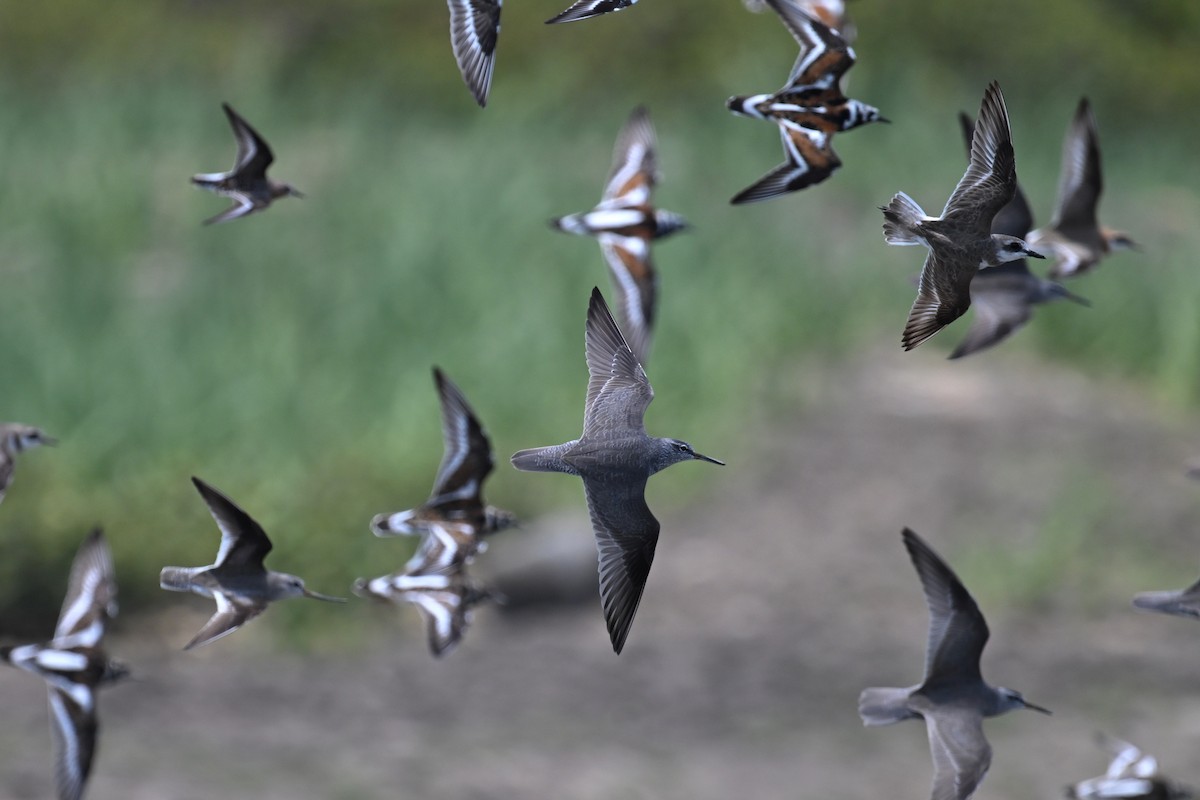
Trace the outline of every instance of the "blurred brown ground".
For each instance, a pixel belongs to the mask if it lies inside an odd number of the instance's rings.
[[[1195,418],[1152,409],[1136,391],[995,353],[950,366],[931,353],[904,354],[881,352],[836,370],[796,367],[797,410],[745,434],[758,441],[758,462],[730,464],[692,508],[661,509],[663,535],[642,607],[623,657],[612,655],[596,603],[480,609],[466,641],[442,663],[429,658],[415,610],[349,606],[345,614],[375,614],[377,641],[358,652],[302,656],[274,647],[270,615],[228,639],[188,655],[176,649],[204,617],[191,607],[129,624],[110,648],[143,676],[101,696],[102,742],[88,797],[94,800],[237,798],[552,798],[582,800],[605,798],[927,797],[931,768],[922,724],[864,730],[856,714],[856,694],[867,685],[909,685],[920,679],[927,617],[917,581],[899,540],[903,524],[918,530],[954,565],[987,614],[993,634],[983,662],[985,676],[1055,710],[1053,718],[1017,712],[985,724],[996,757],[977,798],[1055,798],[1069,782],[1102,773],[1107,761],[1091,740],[1095,729],[1110,731],[1157,755],[1165,771],[1183,782],[1200,783],[1200,698],[1195,677],[1200,627],[1186,620],[1135,613],[1128,603],[1134,590],[1183,586],[1200,564],[1196,487],[1183,476],[1182,464],[1200,444]],[[0,674],[0,798],[47,797],[51,778],[46,707],[37,680],[8,669]],[[499,538],[478,565],[515,596],[530,591],[518,576],[532,542],[550,536],[576,591],[594,594],[593,550],[581,496],[577,508]],[[1046,518],[1087,529],[1074,546],[1067,532],[1037,527]],[[1129,558],[1147,565],[1110,576],[1105,566]]]

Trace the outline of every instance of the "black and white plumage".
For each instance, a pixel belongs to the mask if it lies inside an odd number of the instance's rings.
[[[966,312],[970,305],[971,280],[980,269],[1027,257],[1043,258],[1019,237],[990,233],[994,217],[1013,197],[1017,183],[1015,162],[1007,111],[998,83],[991,83],[985,92],[972,142],[969,166],[947,201],[940,217],[929,217],[911,197],[900,191],[882,211],[885,219],[883,230],[886,241],[893,245],[924,245],[929,251],[921,273],[918,294],[909,315],[901,340],[905,350],[912,350]]]
[[[117,590],[111,555],[102,532],[96,528],[85,539],[78,551],[72,565],[68,588],[52,640],[48,644],[0,647],[0,660],[40,676],[47,682],[55,764],[54,771],[58,800],[77,800],[81,798],[94,761],[99,729],[95,697],[97,687],[115,682],[130,674],[124,665],[108,658],[102,643],[108,624],[117,612]]]
[[[786,161],[731,200],[733,205],[769,199],[819,183],[829,177],[842,163],[832,148],[832,135],[872,122],[888,122],[875,107],[844,96],[841,79],[855,62],[854,51],[840,34],[809,14],[807,8],[795,0],[767,0],[799,45],[800,51],[786,84],[774,93],[732,97],[726,101],[727,108],[739,115],[771,121],[779,125]]]
[[[974,600],[950,567],[912,530],[904,528],[903,541],[919,577],[930,615],[923,682],[908,688],[866,688],[859,697],[859,713],[866,726],[887,725],[907,719],[922,718],[926,722],[934,771],[931,800],[965,800],[973,794],[990,766],[992,752],[982,730],[982,719],[1024,707],[1048,714],[1049,710],[1030,703],[1014,690],[988,685],[981,676],[980,659],[989,636],[988,625]]]
[[[564,232],[595,237],[599,243],[617,294],[617,306],[626,339],[640,363],[646,363],[653,336],[658,298],[658,277],[651,255],[652,242],[687,228],[688,224],[679,214],[653,207],[652,192],[661,179],[657,165],[657,140],[647,109],[639,107],[634,110],[617,137],[610,171],[599,205],[587,212],[568,215],[551,220],[551,226]]]
[[[426,625],[428,643],[432,656],[441,657],[449,654],[461,641],[472,620],[472,608],[482,602],[501,600],[497,594],[471,580],[464,569],[458,568],[447,572],[421,573],[402,572],[369,580],[360,579],[354,583],[354,592],[360,596],[400,603],[408,603],[417,607]]]
[[[450,35],[454,56],[465,83],[480,106],[486,106],[491,87],[503,0],[447,0],[450,16]]]
[[[1195,791],[1162,775],[1156,758],[1130,743],[1104,734],[1097,734],[1097,743],[1110,753],[1111,760],[1104,775],[1075,783],[1067,788],[1066,796],[1075,800],[1192,800],[1196,795]]]
[[[18,423],[2,423],[0,427],[0,504],[4,500],[7,490],[11,484],[18,454],[30,449],[41,446],[53,446],[57,440],[45,434],[40,428]]]
[[[719,464],[724,463],[698,453],[688,444],[680,440],[652,437],[645,432],[643,417],[655,394],[644,371],[621,334],[599,290],[594,287],[589,304],[585,340],[589,379],[582,436],[564,444],[518,451],[510,460],[518,470],[561,472],[582,477],[598,551],[600,588],[603,609],[614,651],[620,654],[639,604],[655,552],[661,526],[646,504],[644,492],[648,477],[673,464],[694,459]]]
[[[413,573],[444,570],[455,564],[468,562],[484,544],[483,538],[516,524],[515,514],[484,504],[481,485],[494,468],[492,446],[485,430],[459,388],[435,366],[433,373],[441,405],[444,454],[429,498],[423,505],[404,511],[378,515],[371,521],[371,530],[377,536],[418,535],[424,538],[406,571]]]
[[[233,168],[227,172],[194,175],[191,180],[195,185],[230,198],[235,202],[232,207],[206,220],[204,224],[214,224],[239,218],[266,208],[276,199],[287,196],[304,197],[301,193],[289,184],[275,181],[266,176],[266,171],[274,161],[273,153],[264,139],[226,102],[221,105],[232,128],[238,146]]]
[[[639,0],[578,0],[569,7],[551,19],[546,20],[546,24],[555,24],[582,20],[616,11],[622,10],[636,4]]]

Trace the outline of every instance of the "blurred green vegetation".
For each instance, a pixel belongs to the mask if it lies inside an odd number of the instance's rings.
[[[51,627],[76,541],[96,521],[111,530],[126,608],[164,602],[155,577],[161,565],[209,563],[218,534],[187,478],[195,473],[222,489],[260,520],[278,546],[268,565],[301,574],[320,592],[343,592],[355,575],[381,574],[402,564],[408,547],[369,536],[369,517],[423,500],[441,454],[438,407],[428,370],[437,363],[461,386],[492,433],[500,467],[486,489],[491,500],[525,515],[580,500],[578,482],[519,476],[505,464],[512,451],[577,435],[584,392],[583,321],[589,287],[610,285],[595,243],[549,232],[548,217],[589,207],[597,200],[616,132],[635,103],[649,105],[659,133],[664,180],[657,202],[690,218],[695,229],[655,249],[663,287],[659,327],[648,370],[659,395],[647,418],[651,432],[682,437],[736,466],[749,458],[737,438],[764,415],[792,409],[796,364],[898,345],[920,253],[883,245],[876,208],[902,188],[931,210],[940,207],[965,165],[954,114],[976,110],[985,83],[999,78],[1009,100],[1020,175],[1041,222],[1050,215],[1062,135],[1079,94],[1094,98],[1107,170],[1101,218],[1144,243],[1145,253],[1117,256],[1074,286],[1095,308],[1046,307],[1006,348],[1033,351],[1101,373],[1127,375],[1180,406],[1197,404],[1200,172],[1185,111],[1200,104],[1200,4],[1086,0],[851,4],[860,33],[849,90],[894,120],[837,138],[845,167],[820,187],[771,203],[732,209],[727,198],[782,160],[773,128],[726,113],[726,95],[777,88],[795,57],[795,44],[771,14],[751,15],[735,0],[704,8],[657,0],[603,19],[563,26],[543,25],[566,1],[506,3],[491,107],[475,108],[451,57],[443,2],[260,2],[129,0],[102,5],[66,0],[45,6],[0,8],[0,419],[38,424],[61,440],[60,448],[24,455],[0,515],[0,631],[37,634]],[[191,173],[228,168],[234,145],[218,103],[229,100],[274,146],[275,175],[307,193],[249,219],[210,228],[199,225],[226,201],[188,187]],[[658,502],[682,502],[714,473],[679,469],[655,480]],[[941,358],[966,330],[964,321],[906,358]]]

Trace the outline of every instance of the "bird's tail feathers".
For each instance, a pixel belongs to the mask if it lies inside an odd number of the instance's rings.
[[[160,587],[165,590],[186,592],[191,591],[191,569],[187,568],[173,567],[168,566],[163,568],[160,573]]]
[[[917,231],[922,222],[928,218],[924,211],[913,199],[903,192],[898,192],[882,210],[885,218],[883,229],[887,244],[904,246],[924,244],[924,238]]]
[[[920,716],[907,707],[909,696],[912,690],[908,688],[882,688],[877,687],[864,689],[859,698],[859,713],[865,726],[878,726],[892,724],[907,719]]]
[[[511,462],[516,469],[523,471],[560,472],[576,474],[575,470],[565,463],[561,455],[564,445],[554,445],[543,447],[526,449],[517,452],[511,458]]]

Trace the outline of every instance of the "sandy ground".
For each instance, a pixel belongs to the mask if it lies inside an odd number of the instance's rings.
[[[515,602],[508,608],[482,608],[464,645],[442,662],[429,657],[414,610],[373,609],[374,643],[355,652],[299,655],[271,647],[270,616],[232,637],[189,655],[174,650],[204,619],[199,606],[146,622],[138,639],[114,637],[109,648],[144,676],[102,695],[102,744],[88,795],[93,800],[162,800],[422,797],[437,800],[655,798],[928,797],[931,766],[921,723],[865,730],[855,710],[863,686],[912,684],[920,679],[927,617],[918,584],[900,541],[900,527],[909,524],[954,564],[990,619],[992,639],[984,658],[984,675],[1056,710],[1053,718],[1019,711],[985,725],[996,756],[977,798],[1055,798],[1069,782],[1102,773],[1107,760],[1091,739],[1098,728],[1129,738],[1157,755],[1167,773],[1200,785],[1200,690],[1196,679],[1200,627],[1188,620],[1135,613],[1128,602],[1134,590],[1179,587],[1193,579],[1200,560],[1200,488],[1182,476],[1182,463],[1200,449],[1198,419],[1163,414],[1128,387],[1110,387],[997,353],[951,365],[928,353],[886,353],[834,371],[807,366],[779,379],[790,399],[773,427],[746,430],[758,463],[732,462],[688,508],[655,502],[654,485],[695,466],[680,466],[652,481],[650,498],[664,524],[654,570],[624,656],[612,655],[594,597],[594,552],[582,503],[498,540],[478,564],[518,601],[536,599],[538,549],[552,552],[560,590],[588,600],[562,604]],[[0,799],[50,797],[49,739],[42,686],[28,675],[6,670],[0,677]]]

